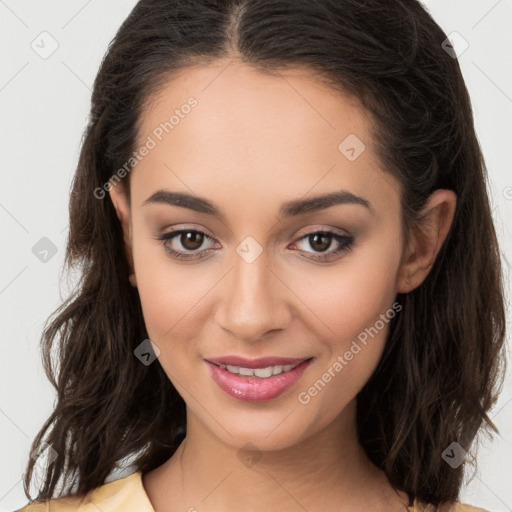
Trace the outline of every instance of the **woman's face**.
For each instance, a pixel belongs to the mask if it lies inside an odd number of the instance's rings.
[[[401,314],[395,304],[402,253],[401,218],[398,181],[383,172],[372,148],[371,120],[354,100],[331,91],[305,73],[287,72],[280,77],[265,76],[245,65],[218,61],[215,65],[186,69],[173,79],[144,110],[133,170],[130,176],[131,201],[126,226],[130,240],[136,282],[150,339],[160,351],[156,364],[160,364],[187,404],[189,420],[198,420],[212,435],[237,448],[249,442],[263,450],[291,446],[340,420],[375,369],[383,351],[391,317]],[[230,357],[270,359],[245,363],[245,368],[257,366],[256,375],[234,375],[237,364]],[[114,203],[121,211],[123,197],[117,188],[111,192]],[[306,362],[290,370],[283,358]],[[183,229],[164,243],[157,238]],[[338,200],[311,199],[337,193]]]

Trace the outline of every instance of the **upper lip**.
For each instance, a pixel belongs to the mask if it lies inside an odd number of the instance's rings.
[[[247,368],[264,368],[270,366],[282,365],[283,366],[292,364],[295,365],[307,360],[312,358],[311,357],[301,358],[276,357],[270,356],[253,359],[249,359],[233,355],[226,356],[217,357],[205,359],[214,364],[218,365],[222,364],[242,367]]]

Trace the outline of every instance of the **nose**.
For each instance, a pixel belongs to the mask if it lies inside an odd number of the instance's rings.
[[[236,254],[234,258],[234,266],[227,276],[222,285],[220,304],[216,311],[216,321],[219,326],[242,341],[255,342],[264,338],[270,332],[284,330],[288,327],[292,317],[291,305],[289,301],[293,294],[280,276],[269,265],[264,252],[254,261],[249,263]]]

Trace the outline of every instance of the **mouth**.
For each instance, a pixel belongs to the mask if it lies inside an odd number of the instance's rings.
[[[266,401],[277,397],[293,386],[299,379],[314,358],[285,358],[269,357],[250,360],[233,356],[205,359],[213,379],[224,392],[235,399],[247,401]]]

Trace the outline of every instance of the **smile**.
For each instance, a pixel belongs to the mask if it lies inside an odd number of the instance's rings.
[[[257,367],[251,367],[221,363],[216,364],[210,360],[205,360],[213,380],[219,387],[223,391],[232,398],[245,401],[266,401],[276,398],[292,387],[301,377],[311,362],[313,358],[297,360],[293,363],[282,365],[277,364]]]
[[[268,378],[291,370],[301,363],[298,363],[294,365],[280,365],[270,366],[263,368],[247,368],[239,366],[220,364],[220,368],[225,369],[231,373],[236,374],[243,376],[255,376],[259,378]]]

